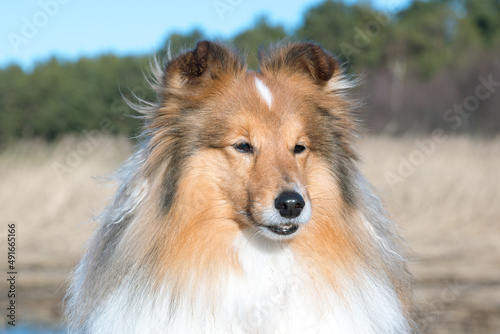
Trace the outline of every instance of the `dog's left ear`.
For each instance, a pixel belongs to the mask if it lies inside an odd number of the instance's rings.
[[[259,52],[259,60],[262,71],[270,72],[275,75],[287,70],[293,73],[299,73],[304,74],[313,79],[318,85],[323,86],[329,81],[340,68],[336,59],[330,54],[318,45],[311,43],[292,43],[290,44],[272,49],[267,53]]]

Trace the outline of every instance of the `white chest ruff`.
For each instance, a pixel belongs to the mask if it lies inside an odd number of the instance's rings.
[[[286,334],[329,333],[374,333],[408,333],[409,329],[395,294],[388,285],[367,276],[361,278],[362,284],[355,285],[344,282],[347,289],[342,291],[342,298],[332,289],[327,289],[318,282],[314,282],[298,265],[290,249],[284,246],[266,244],[257,238],[249,239],[242,235],[234,243],[235,250],[244,272],[230,274],[227,280],[209,288],[203,286],[193,299],[181,298],[173,309],[172,296],[166,286],[164,296],[133,296],[126,285],[116,292],[101,312],[96,312],[92,324],[92,333],[257,333],[265,334],[280,333]]]

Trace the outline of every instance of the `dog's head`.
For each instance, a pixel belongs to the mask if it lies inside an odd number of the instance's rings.
[[[168,160],[168,168],[163,180],[163,204],[168,211],[181,187],[180,180],[188,178],[190,186],[198,191],[191,196],[193,210],[207,210],[223,202],[239,223],[255,228],[272,239],[289,239],[316,215],[320,215],[336,202],[350,203],[354,196],[350,191],[350,167],[355,157],[349,143],[353,126],[349,102],[342,96],[346,86],[338,62],[319,46],[311,43],[293,43],[277,47],[259,55],[260,72],[247,71],[244,62],[238,54],[227,47],[202,40],[194,50],[183,53],[168,63],[163,79],[161,108],[151,115],[148,127],[152,136],[150,147],[152,152],[149,166],[158,166],[158,161]]]

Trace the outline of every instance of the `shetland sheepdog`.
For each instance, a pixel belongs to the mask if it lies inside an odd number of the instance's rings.
[[[154,64],[152,85],[159,99],[139,108],[145,119],[143,142],[117,174],[119,187],[114,198],[101,215],[99,225],[75,274],[66,299],[68,325],[74,333],[351,333],[401,334],[414,331],[414,300],[402,242],[378,199],[358,170],[358,159],[352,145],[356,123],[352,114],[355,103],[349,93],[352,85],[333,56],[314,43],[291,43],[279,45],[259,53],[260,70],[247,70],[244,59],[231,48],[214,42],[200,41],[193,50],[182,53],[162,66]]]

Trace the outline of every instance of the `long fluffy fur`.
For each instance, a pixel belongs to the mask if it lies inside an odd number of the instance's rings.
[[[155,62],[152,67],[152,86],[159,98],[156,103],[141,101],[137,110],[143,114],[146,122],[142,144],[117,173],[119,188],[113,200],[99,218],[99,225],[75,274],[66,298],[66,309],[69,326],[75,333],[310,333],[408,333],[417,330],[412,319],[416,310],[411,289],[411,275],[407,272],[403,247],[396,230],[370,186],[358,171],[356,154],[351,144],[355,127],[352,111],[354,103],[346,96],[351,86],[333,57],[314,44],[294,43],[278,46],[260,55],[261,71],[255,74],[247,71],[243,60],[232,50],[216,43],[200,42],[194,50],[183,53],[162,66]],[[273,241],[256,232],[250,209],[246,209],[244,190],[238,195],[236,182],[226,185],[222,152],[231,108],[221,107],[217,115],[207,101],[242,99],[251,85],[245,83],[234,97],[225,87],[237,84],[248,76],[260,76],[275,88],[277,102],[289,92],[278,87],[290,87],[290,97],[283,98],[283,109],[288,108],[285,102],[298,96],[308,96],[308,100],[299,101],[304,108],[314,105],[306,131],[311,138],[311,161],[308,165],[308,189],[313,207],[312,218],[293,239]],[[197,203],[205,204],[200,211]],[[246,99],[243,103],[257,103]]]

